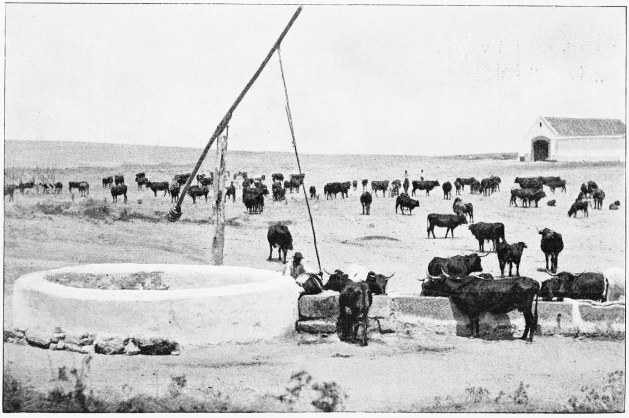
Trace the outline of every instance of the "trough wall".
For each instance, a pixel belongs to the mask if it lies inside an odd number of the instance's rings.
[[[416,294],[375,295],[369,313],[369,332],[382,333],[398,332],[407,333],[422,332],[460,336],[471,336],[471,331],[468,318],[464,315],[446,297],[421,297]],[[549,335],[604,334],[615,333],[625,333],[625,302],[615,302],[602,304],[585,301],[567,300],[563,302],[538,302],[538,326],[536,334]],[[318,295],[309,295],[301,297],[299,301],[299,312],[300,318],[297,324],[297,331],[326,334],[334,332],[339,309],[337,292],[326,291]],[[524,319],[522,313],[514,311],[503,315],[484,314],[480,319],[479,332],[481,338],[490,339],[507,339],[520,337],[524,330]]]

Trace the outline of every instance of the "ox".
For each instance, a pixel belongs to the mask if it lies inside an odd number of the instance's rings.
[[[577,275],[567,272],[562,272],[555,274],[547,270],[547,273],[553,277],[543,282],[539,296],[545,301],[551,301],[555,296],[559,302],[565,298],[576,299],[586,299],[601,302],[606,302],[609,287],[609,283],[606,277],[601,272],[584,272]]]
[[[442,185],[442,189],[444,194],[444,199],[447,200],[451,199],[451,195],[452,185],[450,182],[446,182]]]
[[[438,276],[444,273],[454,275],[468,275],[475,272],[482,272],[481,258],[489,255],[481,256],[475,253],[474,253],[467,255],[459,255],[447,258],[435,257],[429,262],[427,269],[427,276],[432,277]]]
[[[564,246],[561,234],[547,228],[537,231],[542,237],[540,247],[545,255],[546,263],[546,270],[550,269],[548,264],[550,258],[551,267],[550,268],[553,273],[557,271],[558,265],[558,255],[563,250]]]
[[[370,206],[372,202],[372,194],[366,191],[361,194],[360,199],[361,204],[363,209],[363,215],[370,215]]]
[[[432,232],[433,238],[436,238],[434,234],[434,226],[447,228],[445,238],[447,238],[448,233],[451,229],[452,233],[452,239],[454,230],[459,225],[468,223],[464,215],[439,214],[432,213],[427,216],[427,222],[428,224],[427,229],[428,237],[429,239]]]
[[[426,192],[426,196],[429,196],[430,191],[435,187],[440,185],[439,181],[438,180],[436,181],[412,181],[412,185],[413,187],[411,195],[414,196],[416,190],[425,190]]]
[[[568,212],[568,216],[570,217],[574,215],[575,219],[578,211],[583,211],[584,217],[585,217],[589,216],[588,209],[589,205],[589,201],[576,201],[575,204],[574,202]]]
[[[524,247],[527,248],[527,244],[520,242],[513,244],[509,244],[505,242],[498,243],[496,251],[498,258],[500,268],[501,272],[501,277],[504,277],[504,270],[507,263],[509,264],[509,277],[512,277],[512,269],[514,263],[516,266],[516,277],[519,277],[519,267]]]
[[[478,241],[479,245],[479,251],[484,251],[484,245],[485,241],[492,241],[493,245],[493,251],[496,251],[497,243],[501,240],[505,243],[505,232],[503,223],[490,223],[480,222],[467,227]]]
[[[384,198],[386,196],[386,192],[388,189],[389,183],[388,179],[384,181],[372,181],[371,183],[372,187],[372,191],[376,196],[377,198],[377,192],[382,190]]]
[[[124,203],[127,203],[127,186],[123,184],[124,185],[120,185],[112,186],[110,189],[112,197],[112,203],[117,203],[118,197],[118,196],[123,195],[124,197]]]
[[[403,193],[396,198],[396,205],[395,210],[397,215],[398,206],[400,209],[402,214],[404,214],[404,208],[408,209],[410,216],[412,213],[413,208],[420,206],[418,200],[413,199],[409,197],[407,193]]]
[[[157,195],[157,191],[164,191],[164,195],[162,196],[166,196],[169,192],[169,184],[167,181],[161,182],[154,182],[147,181],[146,186],[152,190],[155,198]],[[179,186],[180,185],[182,184],[178,182]]]
[[[196,204],[196,198],[203,196],[205,197],[205,201],[207,202],[209,190],[207,186],[201,186],[203,187],[195,186],[191,186],[188,190],[188,194],[192,199],[193,200],[193,204]]]
[[[287,226],[282,224],[276,224],[270,226],[268,230],[267,237],[269,244],[270,251],[268,260],[271,261],[272,257],[273,248],[278,247],[278,260],[282,260],[282,250],[284,254],[282,262],[286,263],[287,250],[293,250],[293,243],[292,236]]]

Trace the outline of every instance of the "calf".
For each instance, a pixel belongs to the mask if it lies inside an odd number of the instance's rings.
[[[554,200],[550,200],[547,202],[547,206],[555,207],[554,206],[556,205],[556,200],[552,199]]]
[[[608,209],[613,210],[618,210],[620,206],[621,205],[619,201],[616,201],[608,207],[610,208]]]
[[[456,227],[462,224],[468,224],[467,220],[464,215],[437,214],[432,213],[427,216],[428,227],[427,228],[428,237],[429,239],[432,232],[433,238],[436,238],[434,234],[434,227],[447,227],[445,238],[447,238],[448,233],[451,229],[452,233],[452,239],[453,237],[453,232]]]
[[[287,226],[282,224],[276,224],[270,226],[267,233],[267,238],[269,245],[270,251],[268,260],[271,261],[272,257],[273,248],[278,247],[278,260],[282,261],[282,250],[284,253],[283,262],[286,263],[287,250],[293,250],[293,243],[292,236]]]
[[[366,282],[352,283],[346,286],[341,292],[339,298],[339,315],[337,323],[337,332],[340,340],[353,343],[357,342],[358,331],[362,324],[362,337],[359,342],[361,346],[368,346],[368,341],[367,334],[369,309],[373,301],[373,297]]]
[[[474,223],[473,214],[473,207],[472,203],[464,203],[461,198],[456,197],[453,204],[453,209],[454,213],[460,216],[469,216],[470,222]]]
[[[519,266],[524,248],[528,248],[526,244],[522,242],[514,243],[516,244],[510,244],[503,242],[498,244],[497,250],[497,254],[500,268],[501,272],[501,277],[504,277],[504,270],[507,263],[509,264],[509,277],[512,277],[512,269],[514,263],[516,266],[516,277],[519,277]]]
[[[401,195],[396,198],[396,209],[395,207],[396,213],[399,206],[403,215],[404,213],[404,208],[409,209],[409,215],[413,214],[412,213],[412,209],[419,206],[419,202],[416,200],[409,197],[406,193],[402,193]]]
[[[602,208],[603,201],[605,197],[605,193],[602,189],[598,189],[593,192],[594,208],[595,209],[602,209]]]
[[[566,181],[564,180],[554,180],[546,183],[546,184],[550,189],[552,193],[555,193],[555,189],[557,188],[561,188],[561,191],[565,193],[566,191]]]
[[[363,215],[370,215],[370,206],[372,202],[372,194],[366,191],[361,194],[360,200],[363,210]]]
[[[584,200],[585,201],[578,201],[572,204],[572,205],[568,212],[568,216],[570,217],[574,215],[575,219],[578,211],[582,211],[584,215],[584,217],[588,217],[588,210],[589,202]]]
[[[124,197],[124,203],[127,203],[127,186],[125,185],[115,185],[117,186],[112,186],[110,189],[112,197],[112,203],[117,203],[117,200],[118,196],[123,195]]]
[[[545,301],[551,301],[555,296],[559,302],[565,298],[576,299],[585,299],[600,302],[606,302],[609,287],[609,283],[604,274],[597,272],[584,272],[577,275],[567,272],[563,272],[556,274],[547,271],[552,277],[542,283],[541,289],[539,295]]]
[[[479,251],[484,251],[484,245],[485,241],[492,241],[493,245],[493,251],[496,251],[497,243],[501,240],[505,243],[505,232],[503,223],[489,223],[479,222],[479,223],[467,226],[468,228],[479,243]]]

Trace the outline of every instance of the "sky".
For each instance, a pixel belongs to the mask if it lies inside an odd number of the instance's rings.
[[[603,117],[625,119],[625,83],[626,35],[625,8],[618,7],[306,6],[281,45],[281,50],[297,143],[302,153],[440,155],[515,151],[537,116]],[[202,148],[296,10],[296,6],[212,5],[6,4],[5,139],[79,141],[190,147]],[[229,126],[229,149],[253,151],[292,151],[279,64],[276,54],[235,112]]]

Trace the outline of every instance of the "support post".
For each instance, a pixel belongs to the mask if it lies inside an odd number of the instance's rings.
[[[223,265],[224,238],[225,224],[225,216],[224,197],[225,183],[226,167],[227,135],[219,137],[217,144],[217,164],[214,173],[214,197],[212,206],[213,210],[214,226],[214,235],[211,248],[212,265]]]

